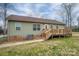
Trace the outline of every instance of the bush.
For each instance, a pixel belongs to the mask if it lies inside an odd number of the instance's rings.
[[[79,28],[75,28],[71,30],[74,32],[79,32]]]

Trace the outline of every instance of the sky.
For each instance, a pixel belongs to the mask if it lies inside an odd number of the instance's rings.
[[[8,3],[7,6],[6,10],[7,8],[7,16],[12,15],[17,15],[26,16],[35,17],[42,18],[53,19],[57,20],[61,22],[63,22],[63,20],[60,15],[60,11],[62,11],[61,4],[62,3]],[[4,19],[3,15],[2,15],[4,11],[2,6],[4,5],[0,3],[0,25],[3,25],[3,19]],[[75,20],[78,15],[79,15],[78,10],[79,12],[79,10],[78,6],[77,6],[74,11],[75,14],[75,10],[77,15],[77,16],[74,17]],[[74,21],[75,24],[77,24],[77,21]]]
[[[57,11],[58,8],[57,8],[59,4],[55,4],[45,3],[41,4],[40,2],[39,4],[35,3],[36,4],[30,3],[32,4],[11,4],[15,6],[13,8],[9,6],[9,8],[7,9],[9,9],[7,13],[8,15],[13,14],[26,16],[39,17],[48,18],[52,19],[56,17],[58,15],[55,15]],[[13,10],[14,9],[16,10]]]

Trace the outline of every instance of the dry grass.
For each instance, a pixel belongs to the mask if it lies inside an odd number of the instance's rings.
[[[72,32],[72,36],[79,36],[79,32]]]
[[[6,48],[1,48],[0,51],[0,55],[21,55],[26,56],[24,55],[29,56],[27,55],[32,56],[43,56],[41,55],[45,56],[49,56],[47,55],[52,56],[79,56],[79,36],[75,36],[71,37],[61,38],[56,38],[41,42],[34,43],[21,45],[17,46],[14,46]]]

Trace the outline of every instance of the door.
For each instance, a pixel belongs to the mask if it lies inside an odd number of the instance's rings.
[[[43,29],[44,30],[48,28],[46,24],[44,24]]]

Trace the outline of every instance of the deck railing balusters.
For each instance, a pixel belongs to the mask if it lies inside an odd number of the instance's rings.
[[[71,29],[67,28],[63,29],[47,29],[43,31],[42,32],[42,37],[46,39],[48,39],[51,35],[53,36],[60,35],[58,36],[62,35],[63,36],[72,34],[72,33]]]

